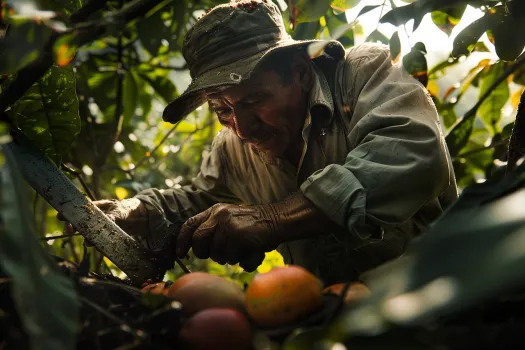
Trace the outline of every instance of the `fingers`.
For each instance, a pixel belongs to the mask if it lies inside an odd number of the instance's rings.
[[[178,258],[183,259],[188,252],[192,244],[193,235],[199,226],[210,217],[211,210],[209,209],[201,213],[188,219],[183,225],[180,231],[179,235],[177,239],[177,254]]]
[[[220,231],[215,233],[213,237],[210,252],[210,258],[219,264],[223,265],[227,263],[226,250],[228,245],[227,244],[228,240],[227,235]]]
[[[255,252],[240,260],[239,264],[244,270],[248,272],[252,272],[256,270],[258,266],[262,263],[265,257],[265,253],[263,252]]]

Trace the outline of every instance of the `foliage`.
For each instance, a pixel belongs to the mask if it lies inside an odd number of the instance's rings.
[[[202,158],[220,127],[213,114],[204,106],[175,126],[159,121],[165,104],[181,94],[189,82],[189,73],[181,53],[183,35],[204,11],[223,1],[216,0],[181,1],[121,0],[104,1],[96,0],[11,0],[1,1],[0,45],[0,115],[18,128],[55,162],[92,199],[131,197],[147,187],[178,188],[189,183],[198,170]],[[283,17],[288,30],[295,39],[338,39],[346,48],[364,42],[381,42],[390,46],[393,61],[398,62],[426,87],[436,106],[451,155],[460,189],[502,175],[507,160],[506,147],[513,125],[513,119],[525,85],[524,36],[514,34],[524,31],[525,2],[518,0],[494,1],[450,0],[381,1],[377,2],[352,0],[276,1],[283,11]],[[55,219],[56,211],[34,194],[33,210],[39,236],[49,252],[80,263],[84,250],[82,237],[75,236],[52,239],[65,233],[63,225]],[[449,56],[429,67],[427,60],[435,47],[431,38],[413,43],[425,18],[429,19],[454,42]],[[223,266],[191,257],[186,262],[193,270],[207,270],[247,284],[253,276],[237,266]],[[98,252],[89,255],[91,270],[122,275],[115,266]],[[380,20],[365,37],[362,25],[354,23],[343,11],[357,9],[357,20],[376,12]],[[261,271],[283,263],[277,253],[269,253]],[[474,8],[480,11],[480,18],[465,24],[464,13]],[[166,277],[173,279],[183,273],[177,265]]]

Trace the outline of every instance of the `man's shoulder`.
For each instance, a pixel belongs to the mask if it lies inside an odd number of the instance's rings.
[[[389,46],[379,43],[365,43],[352,47],[346,50],[345,59],[346,63],[349,64],[365,60],[383,60],[389,57],[390,53]]]

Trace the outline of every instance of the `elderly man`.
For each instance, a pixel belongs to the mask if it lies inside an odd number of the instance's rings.
[[[457,196],[455,178],[435,108],[422,85],[397,64],[392,64],[387,46],[369,43],[346,50],[337,42],[293,41],[287,34],[278,8],[270,1],[257,0],[244,3],[235,2],[215,7],[199,20],[185,36],[183,53],[191,73],[192,83],[182,95],[167,106],[163,116],[165,121],[176,122],[207,101],[224,128],[214,140],[210,152],[203,161],[200,171],[190,186],[179,189],[149,189],[130,199],[119,201],[103,201],[96,203],[130,234],[138,236],[150,247],[154,246],[169,222],[185,222],[177,239],[177,256],[184,257],[191,247],[198,258],[210,258],[219,263],[239,264],[248,270],[253,270],[263,261],[264,253],[278,248],[286,263],[302,265],[327,283],[357,279],[360,273],[402,254],[407,241],[423,232]],[[325,47],[322,54],[311,57],[321,47]]]

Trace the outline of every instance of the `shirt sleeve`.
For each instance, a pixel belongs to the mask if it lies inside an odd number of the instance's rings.
[[[400,225],[408,220],[428,201],[437,197],[450,185],[449,165],[445,143],[436,109],[422,85],[408,74],[401,66],[392,64],[387,47],[376,46],[363,46],[355,52],[348,52],[342,75],[342,91],[345,111],[351,119],[348,140],[351,147],[344,164],[332,164],[312,174],[301,186],[302,193],[327,215],[361,239],[371,238],[373,230],[367,230],[366,227],[384,227]]]
[[[146,244],[150,246],[160,238],[168,224],[177,222],[181,223],[185,221],[189,218],[207,209],[217,203],[235,203],[240,202],[230,191],[225,184],[226,175],[224,167],[221,132],[213,141],[210,153],[203,158],[199,172],[190,184],[178,189],[161,189],[153,188],[145,190],[134,196],[144,203],[148,211],[149,231],[145,235]]]

